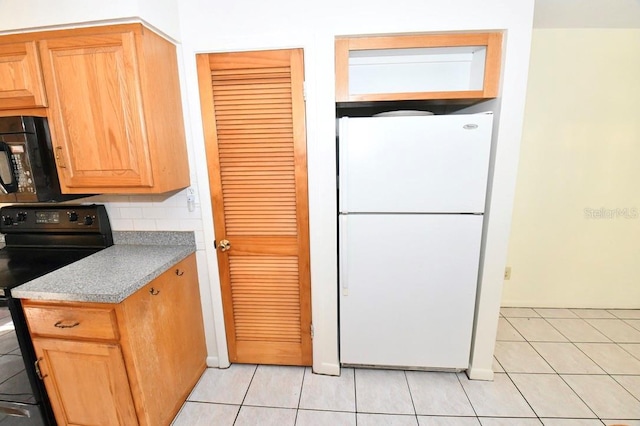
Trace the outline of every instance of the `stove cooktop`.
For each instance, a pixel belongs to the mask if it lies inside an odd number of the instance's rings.
[[[38,205],[13,205],[0,208],[0,230],[5,236],[5,247],[0,250],[0,300],[11,296],[11,289],[84,258],[113,244],[113,239],[106,210],[104,205],[40,204]]]
[[[101,249],[43,249],[9,248],[0,249],[0,296],[4,290],[5,295],[9,295],[11,289],[39,277],[63,267],[99,251]]]

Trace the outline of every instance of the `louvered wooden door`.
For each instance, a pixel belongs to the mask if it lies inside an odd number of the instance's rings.
[[[197,55],[198,73],[216,237],[217,241],[229,240],[230,248],[217,247],[229,357],[231,362],[294,365],[311,365],[311,331],[307,171],[303,85],[303,54],[301,49]]]

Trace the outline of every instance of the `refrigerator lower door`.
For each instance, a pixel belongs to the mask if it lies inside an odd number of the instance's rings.
[[[391,215],[340,215],[340,359],[342,364],[445,369],[463,369],[468,367],[475,302],[483,216],[479,215],[464,215],[414,214]]]

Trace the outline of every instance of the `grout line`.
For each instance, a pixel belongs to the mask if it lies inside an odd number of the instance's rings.
[[[611,376],[610,376],[614,382],[618,384],[620,386],[635,399],[640,402],[640,398],[637,397],[630,391],[621,383],[617,381],[615,377]]]
[[[588,319],[584,319],[584,323],[585,322],[591,327],[607,339],[611,342],[614,343],[616,343],[614,339],[607,335],[602,331],[586,320]],[[606,318],[603,320],[613,320],[613,318]],[[608,342],[601,342],[604,343],[610,343]],[[595,320],[597,320],[599,319],[595,319]],[[590,319],[593,320],[594,320],[594,319]]]
[[[303,367],[303,375],[300,387],[300,392],[297,405],[295,418],[294,421],[294,426],[297,422],[298,416],[300,408],[300,403],[304,386],[305,379],[308,367]]]
[[[622,321],[633,329],[638,331],[639,332],[640,332],[640,328],[639,330],[637,327],[630,323],[630,321],[639,321],[640,323],[640,319],[634,319],[636,318],[631,319],[627,318],[628,319],[622,319]],[[636,342],[627,342],[630,343],[640,343],[640,341]]]
[[[240,406],[236,415],[234,419],[233,424],[235,425],[239,416],[241,410],[244,405],[245,401],[254,379],[257,372],[258,366],[259,365],[255,365],[255,368],[242,400],[240,404]]]
[[[531,343],[530,341],[525,338],[525,340],[533,349],[545,362],[555,373],[567,386],[578,398],[588,409],[591,413],[595,415],[597,419],[601,420],[599,416],[595,412],[583,399],[569,384],[546,359],[544,356],[541,355]],[[524,396],[513,380],[510,373],[505,369],[505,372],[516,388],[533,411],[538,417],[538,419],[542,422],[539,415]],[[561,335],[567,339],[567,342],[573,345],[579,350],[581,349],[570,339],[559,330],[550,323],[546,317],[542,317],[545,321],[548,324],[554,329]],[[606,372],[600,365],[591,360],[596,365]],[[522,373],[525,374],[537,374],[535,373]],[[555,343],[566,343],[564,342],[552,342]],[[584,374],[589,376],[592,374]],[[588,324],[584,319],[583,321]],[[585,354],[589,359],[589,357]]]
[[[559,373],[550,362],[546,360],[546,359],[535,347],[530,341],[526,341],[533,350],[551,369],[555,374],[559,375]],[[564,342],[553,342],[556,343],[566,343]],[[538,342],[534,342],[532,343],[536,343]],[[525,373],[523,374],[527,374],[529,373]],[[546,373],[542,373],[540,374],[544,374]]]
[[[460,378],[460,374],[466,374],[464,373],[453,373],[456,377],[460,386],[462,389],[475,415],[476,419],[478,419],[479,424],[481,422],[480,421],[478,417],[478,414],[466,390],[462,384],[462,382]],[[501,373],[493,373],[496,374],[503,374]]]
[[[358,399],[356,382],[357,378],[356,377],[357,368],[353,368],[354,380],[354,394],[356,418],[356,426],[357,426],[357,422],[358,404]]]
[[[506,373],[506,369],[505,368],[502,364],[497,358],[495,355],[495,351],[494,349],[494,354],[493,358],[498,365],[502,368],[502,371],[494,372],[494,374],[497,373]]]
[[[571,339],[563,333],[558,328],[554,327],[552,323],[550,322],[548,318],[546,318],[542,317],[542,318],[545,322],[547,324],[561,336],[565,339],[566,339],[566,342],[571,342]],[[557,342],[560,343],[564,343],[562,342]]]
[[[576,392],[560,373],[558,373],[554,367],[540,354],[537,351],[534,346],[534,349],[551,367],[554,370],[558,376],[569,388],[588,409],[590,411],[600,420],[601,420],[597,413],[593,410],[589,404]],[[571,344],[587,357],[590,360],[606,374],[598,374],[597,376],[609,375],[607,371],[590,357],[576,345],[576,342],[574,342],[566,336],[559,330],[554,327],[548,320],[547,322],[549,324],[568,340],[568,343]],[[594,374],[585,374],[587,373],[579,375],[591,376]],[[588,322],[583,320],[586,323],[590,325]]]
[[[521,336],[523,340],[521,341],[527,341],[527,340],[523,334],[508,320],[510,319],[505,317],[505,319],[510,326],[515,330],[517,334]]]
[[[637,344],[639,348],[640,346],[640,344],[636,343],[624,343],[620,344],[619,342],[618,345],[618,346],[634,358],[640,360],[640,355],[638,356],[628,350],[624,347],[623,348],[622,344],[630,344],[629,345]],[[637,373],[636,375],[638,375]]]
[[[417,411],[415,405],[415,404],[411,390],[411,387],[409,383],[406,370],[403,370],[406,384],[408,389],[412,405],[412,406],[414,410],[414,416],[416,420],[417,423],[419,423],[417,415]]]
[[[538,420],[542,423],[538,414],[524,395],[513,380],[510,374],[511,373],[506,372],[505,373],[507,377],[511,382],[521,396],[522,398],[530,408],[532,412],[533,412]],[[519,373],[515,373],[513,374],[517,374]]]
[[[536,353],[543,358],[545,362],[549,365],[556,374],[562,381],[573,393],[588,409],[594,415],[599,419],[599,417],[591,407],[587,403],[569,384],[555,368],[541,355],[531,343],[529,343],[533,348]],[[545,320],[550,326],[558,331],[561,335],[567,339],[568,343],[572,345],[585,355],[589,359],[604,372],[607,373],[601,366],[589,357],[570,339],[548,321]],[[588,324],[584,319],[583,321]],[[562,341],[557,343],[563,343]],[[589,373],[584,375],[590,375]]]

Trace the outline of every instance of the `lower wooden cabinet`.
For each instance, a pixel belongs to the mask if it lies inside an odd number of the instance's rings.
[[[41,370],[59,424],[82,425],[139,425],[137,418],[121,347],[115,344],[42,338],[34,340]]]
[[[168,270],[119,304],[49,302],[25,300],[23,305],[38,360],[38,366],[46,387],[59,425],[169,425],[190,392],[205,369],[206,353],[195,257],[192,255]]]

